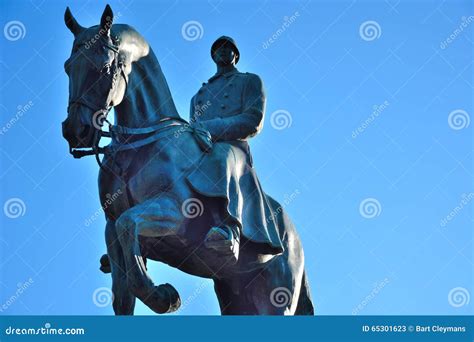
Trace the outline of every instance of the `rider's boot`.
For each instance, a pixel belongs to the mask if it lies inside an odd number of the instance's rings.
[[[223,225],[218,227],[212,227],[208,233],[205,238],[205,246],[214,250],[221,255],[227,257],[229,264],[235,264],[238,260],[239,255],[240,237],[240,231],[238,227],[234,226]]]

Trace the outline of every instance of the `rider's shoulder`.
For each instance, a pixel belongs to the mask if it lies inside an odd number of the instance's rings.
[[[252,78],[250,79],[254,78],[259,79],[261,78],[256,74],[249,72],[240,72],[240,71],[236,73],[236,75],[241,77]]]
[[[256,84],[262,84],[263,82],[261,78],[261,77],[256,74],[248,72],[239,72],[238,71],[237,76],[243,78],[241,79],[245,79],[246,82],[250,82]]]

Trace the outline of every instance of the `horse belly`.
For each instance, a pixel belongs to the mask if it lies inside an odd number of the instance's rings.
[[[198,154],[190,148],[187,149],[191,152],[186,159],[177,147],[167,140],[143,149],[140,157],[136,159],[139,162],[132,166],[129,182],[129,189],[132,197],[135,202],[140,203],[150,198],[163,195],[165,193],[174,197],[179,202],[187,198],[189,194],[189,189],[185,181],[184,177],[191,164],[192,156]]]
[[[136,173],[129,181],[129,186],[132,198],[139,203],[150,198],[161,194],[168,191],[172,188],[174,175],[171,169],[162,165],[157,162],[152,161],[136,172]]]

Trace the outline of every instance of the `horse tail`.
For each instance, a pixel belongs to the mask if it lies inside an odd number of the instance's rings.
[[[295,315],[314,315],[314,309],[313,304],[311,298],[309,283],[306,277],[306,273],[307,272],[303,271],[303,276],[302,276],[300,292],[296,309],[295,311]]]

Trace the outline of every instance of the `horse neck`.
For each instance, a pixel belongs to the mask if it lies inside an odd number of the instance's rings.
[[[177,111],[170,91],[166,80],[156,57],[150,48],[148,55],[141,58],[137,61],[133,63],[132,70],[129,76],[126,93],[121,103],[115,107],[115,120],[118,125],[129,127],[144,127],[152,125],[163,119],[180,117]]]

